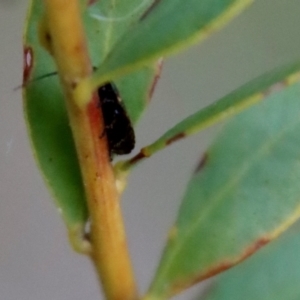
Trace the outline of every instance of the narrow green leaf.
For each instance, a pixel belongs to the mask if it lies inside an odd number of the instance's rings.
[[[194,43],[203,39],[224,25],[254,0],[191,0],[187,1],[177,0],[156,0],[134,25],[118,41],[100,66],[93,79],[94,86],[114,78],[153,62],[163,56],[169,55],[189,46]]]
[[[94,66],[99,67],[99,66],[115,46],[118,40],[122,39],[125,33],[131,30],[131,27],[138,22],[141,16],[155,0],[130,0],[126,1],[120,0],[103,0],[99,1],[95,1],[92,5],[88,6],[87,10],[84,15],[84,19],[86,26],[91,55]],[[134,123],[138,120],[148,103],[151,96],[151,92],[156,78],[160,71],[160,62],[153,61],[149,64],[145,64],[140,68],[132,73],[126,75],[115,80],[111,77],[110,81],[113,79],[119,89],[129,115]]]
[[[80,173],[73,141],[64,104],[64,100],[58,80],[57,76],[51,77],[30,83],[25,87],[24,94],[24,112],[27,122],[29,132],[36,158],[46,181],[55,199],[62,216],[71,231],[78,227],[83,227],[87,217],[87,211],[82,183]],[[39,44],[37,33],[39,22],[43,13],[42,1],[33,1],[29,13],[28,26],[25,38],[25,56],[26,61],[25,72],[28,70],[28,76],[35,78],[50,72],[55,71],[55,67],[50,56],[46,52]]]
[[[131,168],[141,162],[143,159],[148,158],[157,152],[186,137],[199,132],[200,131],[221,121],[231,117],[250,107],[260,102],[267,96],[274,92],[276,92],[297,81],[300,76],[300,63],[299,61],[283,66],[265,74],[253,80],[210,105],[200,110],[182,121],[169,130],[154,142],[151,144],[142,148],[140,152],[134,157],[126,161],[120,162],[118,166],[120,170],[126,170]]]
[[[83,185],[71,131],[70,129],[62,91],[56,75],[43,79],[30,82],[31,80],[52,72],[56,72],[56,67],[51,57],[39,43],[38,34],[39,23],[42,19],[44,11],[42,1],[33,0],[30,4],[24,43],[24,53],[25,63],[24,76],[27,83],[24,90],[24,112],[35,156],[45,180],[53,196],[65,222],[70,231],[71,239],[74,243],[81,233],[88,217]],[[122,22],[116,20],[113,14],[128,13],[140,2],[136,0],[129,1],[125,6],[124,1],[119,1],[112,6],[110,1],[97,1],[97,2],[86,10],[83,15],[89,42],[91,55],[95,67],[100,63],[122,33],[127,30],[143,12],[143,10]],[[155,63],[118,79],[116,83],[119,88],[129,114],[133,122],[136,122],[148,103],[153,85],[159,70],[159,65]],[[106,11],[109,9],[110,21],[96,19],[92,14],[95,9]],[[152,1],[145,1],[144,11]]]
[[[204,299],[207,300],[263,300],[293,300],[300,299],[300,289],[299,285],[300,277],[300,236],[299,232],[300,228],[299,222],[281,237],[260,251],[248,260],[235,268],[219,276],[210,291]]]
[[[169,240],[153,283],[149,293],[149,297],[158,298],[173,294],[195,283],[227,269],[249,256],[262,246],[280,234],[300,217],[300,203],[299,199],[300,187],[300,82],[291,86],[270,96],[263,102],[238,115],[227,124],[222,133],[212,146],[204,155],[189,184],[182,203],[176,223],[170,234]]]
[[[281,67],[257,78],[210,105],[188,117],[172,128],[152,144],[143,148],[143,153],[148,157],[160,150],[168,146],[174,142],[193,134],[197,133],[201,130],[230,117],[246,109],[264,99],[268,95],[273,92],[278,92],[279,89],[283,89],[288,85],[294,83],[294,79],[300,76],[300,62],[294,62],[294,63]]]

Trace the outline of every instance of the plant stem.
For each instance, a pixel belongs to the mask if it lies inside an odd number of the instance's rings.
[[[90,216],[91,226],[90,232],[91,252],[91,258],[101,279],[104,291],[108,300],[134,300],[138,299],[131,263],[129,257],[118,192],[116,188],[115,179],[109,157],[106,137],[100,138],[101,134],[104,130],[104,125],[101,111],[98,107],[98,98],[97,93],[92,93],[91,87],[85,84],[92,71],[92,65],[89,57],[83,28],[81,20],[81,13],[78,0],[44,0],[46,11],[44,36],[41,40],[48,41],[47,48],[55,59],[66,97],[66,103],[83,179]]]

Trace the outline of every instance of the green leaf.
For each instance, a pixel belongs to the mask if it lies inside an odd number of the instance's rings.
[[[281,237],[267,246],[245,262],[229,271],[219,276],[214,284],[212,288],[204,299],[207,300],[263,300],[293,300],[300,299],[300,289],[299,285],[300,277],[300,236],[299,234],[300,226],[299,222]]]
[[[237,114],[262,100],[269,94],[285,87],[286,85],[294,83],[294,78],[299,77],[300,66],[300,62],[297,61],[269,72],[255,79],[210,105],[188,117],[169,130],[152,144],[143,148],[142,150],[146,157],[148,157],[170,145],[174,142],[198,132],[214,124]]]
[[[155,0],[136,23],[131,28],[131,29],[120,38],[111,51],[100,66],[93,79],[94,85],[108,81],[114,78],[153,62],[161,57],[174,53],[195,43],[202,40],[216,30],[220,28],[250,4],[254,0],[189,0],[188,2],[180,0]]]
[[[29,8],[24,44],[24,56],[25,60],[24,77],[26,85],[24,91],[24,111],[35,157],[46,182],[55,199],[58,208],[70,232],[72,242],[76,244],[80,238],[88,216],[81,176],[72,135],[69,124],[62,91],[57,75],[30,82],[31,80],[55,71],[56,67],[51,57],[40,44],[38,37],[38,29],[44,13],[43,1],[32,1]],[[93,64],[97,67],[122,33],[132,26],[142,11],[123,22],[112,20],[108,22],[95,19],[92,15],[93,10],[97,9],[101,11],[110,8],[109,15],[125,12],[127,13],[140,2],[131,0],[125,6],[124,1],[120,1],[111,8],[111,1],[98,1],[85,12],[83,17],[86,27]],[[119,78],[116,83],[119,88],[129,115],[133,122],[137,121],[149,101],[154,82],[159,71],[159,65],[155,63],[144,67],[134,73]],[[150,1],[146,1],[144,9],[146,9]]]
[[[205,279],[231,267],[247,257],[281,233],[300,217],[300,203],[299,199],[300,189],[300,82],[291,86],[270,96],[263,102],[238,115],[227,124],[219,137],[211,147],[204,155],[187,188],[176,223],[172,230],[160,264],[149,294],[149,298],[160,299],[177,292],[197,282]]]
[[[126,110],[131,120],[134,124],[138,121],[150,100],[157,80],[160,73],[161,67],[161,63],[159,62],[152,66],[144,67],[141,69],[126,76],[124,76],[116,80],[115,82],[118,87],[121,96],[126,108]]]
[[[25,87],[24,94],[24,111],[35,156],[42,172],[45,180],[53,195],[64,220],[71,231],[78,227],[83,227],[88,215],[85,200],[81,177],[71,132],[65,107],[64,100],[57,76],[51,77],[30,83]],[[55,71],[55,67],[51,58],[39,44],[37,35],[38,25],[43,12],[42,1],[33,1],[29,13],[28,26],[25,38],[25,58],[27,61],[25,71],[30,78],[36,78],[50,72]]]
[[[98,66],[107,56],[117,42],[133,25],[137,23],[142,15],[155,0],[126,0],[128,1],[120,0],[103,0],[94,2],[92,5],[88,5],[84,15],[84,21],[86,25],[87,33],[90,46],[89,47],[93,62]]]
[[[103,0],[95,2],[88,7],[84,15],[84,21],[86,25],[86,30],[90,47],[89,47],[93,63],[98,68],[103,61],[115,46],[118,40],[122,39],[126,32],[130,31],[132,26],[136,24],[141,16],[145,11],[152,4],[154,0],[130,0],[126,1],[120,0]],[[145,64],[133,72],[117,79],[113,78],[119,90],[131,120],[135,123],[139,118],[146,107],[151,96],[151,92],[155,81],[160,72],[160,62],[154,62],[149,64]]]

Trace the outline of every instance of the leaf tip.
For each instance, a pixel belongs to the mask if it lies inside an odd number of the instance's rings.
[[[88,6],[90,6],[97,2],[97,0],[88,0],[87,5]]]

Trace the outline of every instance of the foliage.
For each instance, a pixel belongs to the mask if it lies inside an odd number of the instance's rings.
[[[140,162],[173,143],[225,119],[229,119],[222,131],[203,156],[189,182],[175,223],[171,229],[158,269],[145,299],[165,299],[198,282],[231,268],[280,235],[299,218],[300,141],[298,133],[300,129],[300,86],[299,82],[300,62],[294,62],[257,78],[180,122],[148,146],[144,147],[137,156],[117,164],[114,169],[118,179],[123,180],[129,171]],[[98,70],[83,80],[91,94],[93,90],[108,81],[114,81],[119,89],[131,121],[135,125],[147,106],[160,70],[161,58],[174,53],[204,38],[221,27],[250,4],[251,0],[191,0],[187,2],[176,0],[82,1],[80,3],[92,64]],[[45,8],[43,2],[33,0],[29,10],[24,46],[26,60],[25,69],[24,111],[34,152],[41,171],[68,228],[73,246],[79,245],[84,239],[86,223],[92,214],[84,181],[84,162],[80,161],[76,131],[69,124],[70,112],[64,100],[64,84],[60,85],[58,76],[32,81],[42,75],[55,71],[57,67],[48,52],[56,58],[44,36]],[[295,281],[287,281],[293,287],[285,290],[285,295],[273,293],[279,280],[286,279],[280,273],[288,271],[281,264],[278,276],[273,276],[266,291],[255,275],[263,260],[267,261],[271,268],[273,261],[284,255],[283,240],[289,245],[287,251],[294,253],[292,248],[296,242],[295,226],[287,237],[239,267],[222,274],[206,298],[211,299],[291,299],[300,292]],[[248,294],[242,287],[246,280],[251,284]]]

